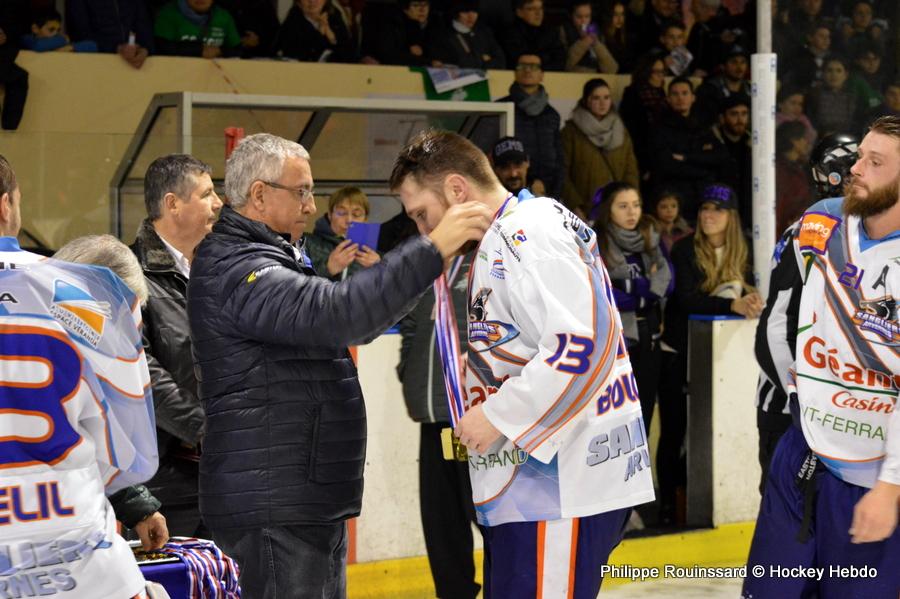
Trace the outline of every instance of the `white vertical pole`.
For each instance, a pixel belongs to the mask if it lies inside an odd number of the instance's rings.
[[[768,289],[770,260],[775,244],[775,111],[777,78],[776,73],[777,55],[770,53],[752,55],[751,62],[752,92],[752,165],[753,247],[754,267],[756,282],[763,297],[767,295]]]

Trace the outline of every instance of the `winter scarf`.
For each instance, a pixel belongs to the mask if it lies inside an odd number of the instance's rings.
[[[510,97],[518,108],[525,112],[528,116],[535,117],[541,114],[546,108],[549,103],[549,97],[544,87],[541,85],[536,93],[530,95],[525,92],[518,84],[514,83],[510,88]]]
[[[592,143],[602,151],[607,152],[614,150],[624,144],[625,128],[620,117],[612,110],[601,119],[597,119],[591,112],[578,104],[574,109],[571,116],[572,121]]]

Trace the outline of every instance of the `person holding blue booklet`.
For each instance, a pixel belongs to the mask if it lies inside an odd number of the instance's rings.
[[[339,189],[330,196],[328,212],[317,220],[313,233],[304,235],[304,248],[308,254],[314,268],[319,275],[335,280],[341,280],[363,269],[378,263],[381,259],[374,247],[356,243],[356,239],[349,238],[348,233],[352,223],[366,223],[371,208],[366,194],[356,187],[347,186]]]

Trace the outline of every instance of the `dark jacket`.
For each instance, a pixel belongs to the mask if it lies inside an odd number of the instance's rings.
[[[442,271],[442,257],[428,239],[420,236],[406,242],[374,266],[340,283],[330,282],[296,260],[291,243],[258,221],[248,220],[226,205],[212,231],[199,246],[192,264],[188,309],[207,427],[200,467],[200,509],[211,530],[294,524],[333,524],[360,514],[366,441],[366,413],[356,369],[347,346],[368,342],[397,321]]]
[[[437,27],[432,19],[423,28],[419,22],[408,18],[400,10],[387,17],[379,32],[367,31],[372,39],[372,50],[380,63],[390,65],[417,66],[431,66],[431,44],[437,35]],[[422,55],[417,56],[410,51],[411,46],[419,46],[423,51]]]
[[[734,142],[723,130],[721,125],[717,124],[711,129],[715,138],[727,151],[731,162],[725,167],[720,175],[719,181],[730,185],[738,195],[738,208],[743,228],[747,230],[752,230],[752,142],[750,134],[746,133]]]
[[[317,274],[339,282],[345,277],[342,271],[333,276],[328,272],[327,263],[331,252],[346,238],[340,237],[333,232],[327,214],[321,217],[316,221],[313,233],[304,235],[304,247]],[[354,274],[364,269],[359,263],[353,262],[347,268],[347,276]]]
[[[277,47],[284,57],[291,58],[306,62],[355,62],[357,57],[352,40],[344,22],[335,11],[328,11],[328,20],[329,26],[335,36],[336,43],[332,44],[304,15],[301,9],[295,3],[289,11],[279,31]],[[330,53],[325,60],[321,60],[326,50]]]
[[[541,58],[543,71],[564,71],[567,51],[560,38],[557,29],[546,24],[539,27],[533,27],[518,17],[514,22],[503,33],[500,37],[500,42],[506,56],[507,64],[511,67],[515,67],[519,57],[525,54],[537,55]]]
[[[140,522],[160,509],[162,503],[152,495],[145,485],[139,484],[121,490],[107,497],[115,514],[116,520],[120,521],[127,528],[132,529]],[[176,534],[173,530],[169,532]]]
[[[433,313],[435,305],[435,293],[430,289],[424,295],[414,309],[400,321],[401,346],[397,374],[402,384],[404,401],[410,418],[416,422],[450,424],[450,418],[441,362],[435,340],[435,323]],[[451,284],[451,291],[460,342],[465,342],[468,334],[467,325],[467,283],[474,252],[466,256]]]
[[[92,40],[97,43],[100,52],[115,53],[119,45],[127,43],[131,32],[135,34],[136,43],[145,48],[152,54],[154,49],[153,25],[145,4],[142,0],[66,0],[65,23],[67,33],[73,43],[85,40]]]
[[[228,11],[234,18],[239,33],[242,37],[248,32],[255,32],[259,38],[259,44],[255,47],[241,47],[241,57],[247,58],[270,57],[274,55],[276,39],[278,35],[280,24],[274,5],[268,0],[216,0],[217,4]]]
[[[654,87],[648,84],[631,84],[625,88],[619,108],[619,112],[632,139],[634,146],[634,151],[642,174],[650,171],[653,163],[651,152],[651,133],[656,122],[668,106],[664,89]]]
[[[697,211],[697,201],[704,187],[725,175],[724,171],[730,162],[730,157],[709,128],[703,127],[692,117],[685,117],[669,109],[663,113],[651,134],[651,154],[653,162],[652,180],[658,185],[664,185],[672,188],[680,193],[683,199],[682,212],[687,219],[691,221],[695,219]],[[684,160],[675,159],[675,155],[683,156]]]
[[[141,265],[148,286],[149,298],[142,311],[144,347],[150,371],[160,459],[158,471],[146,485],[166,505],[196,504],[198,479],[197,450],[203,436],[205,419],[198,395],[198,386],[193,367],[192,350],[187,311],[187,281],[177,269],[173,258],[148,220],[143,220],[132,248]]]
[[[688,317],[692,314],[721,315],[737,315],[731,312],[731,299],[710,296],[700,289],[705,278],[697,263],[694,245],[694,233],[675,243],[671,253],[671,260],[675,284],[674,291],[666,303],[664,322],[663,341],[678,352],[687,352],[688,324]],[[752,268],[748,261],[748,269],[744,276],[745,283],[751,286],[753,281]]]
[[[452,24],[445,27],[437,36],[432,46],[431,53],[431,58],[447,65],[453,65],[463,68],[488,69],[501,69],[506,68],[505,56],[499,44],[490,30],[477,24],[470,33],[460,33],[453,28]]]
[[[515,112],[515,127],[516,137],[522,141],[530,162],[528,174],[529,183],[535,179],[539,179],[544,182],[548,197],[560,198],[564,179],[564,160],[560,128],[561,120],[559,113],[548,103],[542,111],[533,117],[520,108],[520,103],[529,96],[514,82],[509,89],[510,95],[497,100],[497,102],[512,102],[516,105]]]

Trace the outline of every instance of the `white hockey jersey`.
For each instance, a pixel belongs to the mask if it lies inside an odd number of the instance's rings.
[[[115,532],[115,515],[105,495],[150,478],[157,468],[157,450],[149,374],[139,332],[140,310],[134,294],[108,269],[44,259],[19,249],[13,238],[0,238],[0,597],[55,597],[85,599],[127,599],[143,592],[144,581],[127,542]]]
[[[859,217],[842,215],[842,198],[820,201],[804,214],[793,242],[800,269],[805,277],[799,312],[794,383],[803,433],[809,445],[831,472],[846,482],[871,488],[878,479],[900,485],[900,420],[896,408],[900,377],[900,325],[897,300],[900,293],[900,231],[881,240],[868,239]]]
[[[469,451],[469,465],[478,522],[490,526],[511,522],[551,520],[592,515],[654,500],[648,447],[635,383],[608,277],[599,255],[595,233],[556,200],[529,197],[526,192],[519,198],[510,197],[480,245],[470,271],[466,408],[482,403],[487,419],[505,435],[483,454]]]

